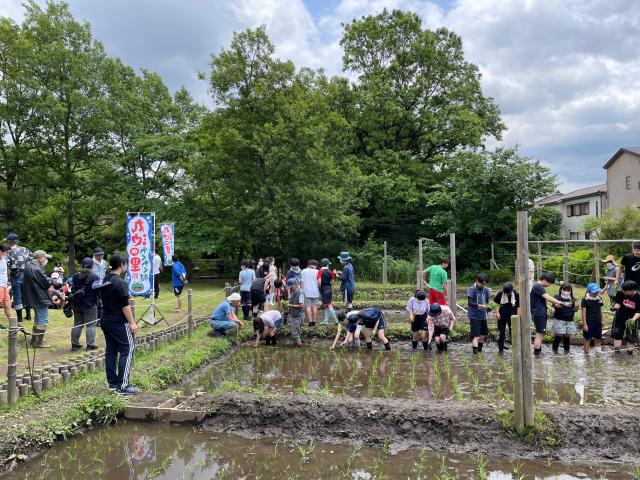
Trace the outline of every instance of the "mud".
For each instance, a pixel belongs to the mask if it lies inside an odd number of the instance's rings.
[[[538,407],[553,423],[553,433],[561,443],[555,446],[529,443],[503,429],[493,417],[499,408],[509,408],[505,405],[473,402],[412,401],[393,399],[379,399],[375,401],[346,397],[320,398],[316,396],[255,397],[250,395],[233,393],[216,396],[204,396],[193,400],[193,408],[209,410],[209,414],[201,428],[212,432],[232,432],[247,438],[273,438],[293,440],[300,442],[311,440],[333,443],[348,444],[359,442],[368,447],[387,445],[392,453],[423,448],[458,454],[480,454],[496,458],[549,459],[565,462],[615,461],[633,465],[640,464],[640,413],[632,409],[618,407],[609,409],[550,406]]]

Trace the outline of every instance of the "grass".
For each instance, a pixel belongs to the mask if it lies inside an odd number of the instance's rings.
[[[525,442],[537,445],[550,446],[558,446],[561,442],[560,437],[555,424],[551,418],[539,409],[536,409],[534,416],[534,426],[525,428],[522,434],[518,434],[515,429],[515,419],[513,410],[501,409],[496,411],[494,418],[500,426],[510,434],[520,436]]]

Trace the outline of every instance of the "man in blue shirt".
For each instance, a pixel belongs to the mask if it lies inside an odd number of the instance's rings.
[[[224,301],[217,306],[211,314],[210,325],[216,336],[221,336],[226,334],[230,330],[234,330],[237,328],[244,328],[244,323],[235,316],[235,310],[240,303],[241,297],[239,293],[233,293]]]
[[[468,316],[470,321],[473,353],[476,354],[482,351],[485,338],[488,334],[487,313],[490,309],[489,304],[490,289],[485,286],[488,282],[488,277],[485,273],[481,273],[476,276],[475,284],[469,287],[467,292],[468,302]]]
[[[173,263],[172,268],[172,284],[173,290],[177,300],[177,306],[175,311],[180,313],[181,309],[181,296],[184,285],[188,283],[186,270],[183,264],[179,260],[178,255],[173,255],[172,258]]]
[[[243,316],[243,320],[246,321],[249,319],[249,315],[251,308],[251,286],[256,277],[255,271],[251,267],[252,263],[251,260],[245,259],[241,261],[241,270],[239,274],[240,293]]]
[[[343,293],[344,301],[346,308],[348,311],[352,309],[355,287],[355,276],[353,267],[351,263],[351,258],[348,252],[344,251],[337,257],[344,266],[342,272],[338,278],[341,282],[340,288]]]

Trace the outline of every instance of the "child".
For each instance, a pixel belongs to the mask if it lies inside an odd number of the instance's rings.
[[[335,311],[332,305],[332,285],[335,277],[333,271],[329,270],[330,262],[327,258],[321,259],[321,268],[318,272],[318,284],[320,291],[321,298],[324,310],[324,318],[322,324],[324,325],[328,325],[329,317],[332,317],[335,325],[339,324]]]
[[[520,314],[520,302],[519,293],[515,291],[512,283],[508,282],[503,285],[502,291],[497,294],[494,301],[499,306],[496,315],[499,334],[498,342],[499,354],[503,354],[505,349],[509,349],[505,345],[506,329],[508,326],[510,338],[511,338],[511,316]]]
[[[471,327],[472,344],[472,348],[474,355],[482,351],[485,337],[488,335],[487,313],[490,309],[488,304],[489,300],[490,290],[485,286],[488,282],[488,275],[481,273],[476,276],[475,283],[467,290],[468,304],[468,315]]]
[[[626,341],[633,340],[637,332],[636,323],[640,318],[640,293],[637,292],[638,285],[635,281],[629,280],[623,283],[620,291],[616,294],[614,307],[615,311],[615,315],[611,335],[614,340],[614,351],[619,354],[623,339]],[[633,350],[628,349],[627,353],[632,354]]]
[[[558,353],[560,343],[562,340],[564,351],[568,354],[570,350],[570,336],[575,335],[577,331],[574,319],[574,312],[578,310],[578,306],[575,298],[573,294],[572,286],[568,283],[562,283],[558,294],[553,297],[561,303],[561,305],[554,304],[553,326],[554,338],[552,346],[553,353]]]
[[[535,355],[540,355],[542,342],[545,334],[548,315],[546,301],[564,308],[563,302],[554,298],[546,293],[546,288],[555,282],[555,276],[545,272],[540,276],[539,281],[533,284],[530,294],[530,308],[535,327],[534,352]]]
[[[612,255],[608,255],[605,259],[606,275],[605,273],[604,280],[606,280],[606,292],[610,300],[610,306],[612,312],[614,310],[616,291],[616,278],[618,265],[615,262],[615,257]]]
[[[253,322],[254,331],[256,332],[256,338],[255,347],[259,346],[260,339],[263,335],[266,340],[266,345],[276,345],[276,338],[277,329],[282,325],[282,316],[280,312],[276,310],[270,310],[259,315]]]
[[[406,309],[409,315],[409,322],[411,323],[412,341],[412,346],[413,350],[416,350],[418,345],[418,340],[421,336],[424,350],[429,350],[429,343],[427,340],[427,313],[429,310],[429,303],[426,299],[426,293],[419,289],[409,300],[407,304]]]
[[[362,326],[362,322],[360,316],[360,311],[357,310],[347,311],[340,312],[338,316],[339,322],[344,322],[347,333],[344,340],[339,346],[360,347],[360,334]],[[334,349],[340,334],[340,325],[331,349]]]
[[[287,284],[290,291],[288,307],[289,311],[290,327],[292,339],[295,346],[300,347],[302,343],[301,338],[301,326],[303,322],[304,312],[304,308],[302,296],[302,292],[299,285],[299,280],[293,277],[288,280]]]
[[[581,306],[583,335],[584,341],[583,346],[585,355],[589,353],[590,345],[592,338],[595,344],[595,350],[598,354],[602,352],[603,309],[603,302],[600,296],[600,286],[594,283],[590,283],[587,287],[587,296],[581,300]]]
[[[447,339],[456,322],[456,318],[452,311],[448,306],[435,303],[430,306],[429,313],[427,320],[429,333],[428,343],[430,344],[432,339],[435,339],[436,347],[439,352],[447,351],[448,347]]]
[[[61,262],[57,261],[55,265],[50,277],[51,281],[51,285],[52,285],[54,289],[59,290],[63,287],[64,281],[64,270],[61,265]]]
[[[269,311],[268,304],[266,300],[266,294],[268,287],[266,276],[268,273],[268,265],[263,264],[258,270],[254,279],[251,285],[250,294],[252,309],[252,315],[254,319],[256,319],[259,311]]]
[[[364,325],[364,333],[366,345],[368,350],[372,350],[372,335],[377,335],[379,339],[383,344],[386,350],[391,350],[390,342],[386,337],[384,333],[386,322],[382,311],[376,307],[369,307],[359,311],[358,315],[361,323]]]

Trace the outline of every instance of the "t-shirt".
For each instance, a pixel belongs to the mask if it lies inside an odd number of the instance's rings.
[[[239,275],[240,289],[242,291],[251,291],[251,285],[253,281],[256,277],[254,270],[248,268],[240,271]]]
[[[264,312],[261,316],[264,323],[265,327],[274,328],[276,327],[275,323],[283,317],[280,312],[276,310],[269,310],[271,311]]]
[[[303,293],[306,298],[319,298],[320,294],[318,287],[317,280],[317,269],[313,267],[306,267],[302,272],[302,281]]]
[[[179,260],[173,264],[172,269],[172,287],[183,287],[184,283],[183,279],[186,278],[186,270],[183,264]]]
[[[601,315],[601,311],[603,304],[602,299],[598,296],[596,297],[586,297],[582,299],[581,304],[581,308],[586,309],[586,323],[601,323],[602,316]]]
[[[546,301],[543,296],[546,294],[546,289],[541,284],[537,282],[533,284],[530,295],[530,301],[531,315],[534,317],[543,318],[547,318],[547,305]]]
[[[629,319],[633,317],[636,313],[640,313],[640,293],[636,292],[636,294],[632,296],[627,296],[620,290],[616,295],[615,299],[615,303],[621,305],[618,315],[620,315],[624,318]]]
[[[266,277],[255,277],[251,285],[251,290],[257,290],[263,292],[264,292],[264,286],[266,281]]]
[[[225,300],[219,304],[214,310],[211,315],[211,319],[215,321],[224,321],[228,320],[227,315],[233,312],[234,310],[232,306],[228,301]]]
[[[288,280],[293,278],[297,278],[299,281],[301,278],[301,272],[302,272],[298,266],[296,270],[292,268],[289,269],[286,274],[286,279]]]
[[[323,288],[327,287],[331,287],[331,282],[334,278],[334,274],[333,273],[329,268],[323,267],[318,272],[317,277],[320,281],[321,283],[320,287]]]
[[[127,282],[117,275],[109,273],[105,276],[104,280],[99,289],[102,301],[101,323],[128,323],[121,309],[129,304],[129,290]]]
[[[624,266],[624,280],[626,281],[633,280],[640,285],[640,257],[636,257],[633,253],[625,255],[622,259],[620,264]]]
[[[476,320],[487,320],[487,311],[483,309],[478,308],[478,305],[486,305],[489,301],[490,291],[488,287],[478,288],[475,283],[470,287],[468,288],[467,295],[469,301],[468,308],[468,318]]]
[[[0,258],[0,288],[7,288],[8,286],[8,269],[7,260],[5,257],[1,257],[3,258]]]
[[[411,313],[412,312],[416,315],[423,315],[428,312],[430,306],[428,300],[418,300],[416,297],[412,296],[407,303],[406,311]]]
[[[156,254],[153,258],[153,274],[156,275],[160,274],[160,269],[162,265],[162,260],[160,256]]]
[[[505,303],[502,303],[504,295],[506,298],[506,294],[502,291],[497,293],[494,299],[494,302],[499,305],[498,309],[501,319],[510,319],[513,315],[517,315],[517,311],[520,306],[520,302],[519,293],[514,291],[509,297],[510,298],[505,299]],[[513,302],[511,301],[513,295]]]
[[[448,279],[446,270],[439,265],[431,265],[426,271],[429,275],[429,286],[430,288],[439,292],[444,293],[444,286],[447,282]]]
[[[292,316],[296,318],[302,316],[303,312],[303,307],[292,307],[291,305],[303,305],[302,292],[299,287],[294,291],[292,290],[289,297],[289,311]]]
[[[553,296],[557,300],[564,303],[571,302],[570,306],[565,305],[564,307],[558,308],[554,308],[554,313],[553,318],[560,320],[567,321],[574,321],[574,313],[575,299],[567,300],[563,299],[559,293]]]

